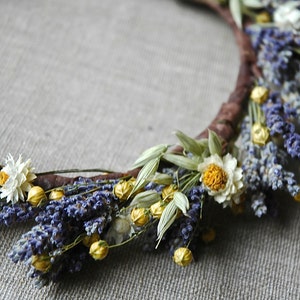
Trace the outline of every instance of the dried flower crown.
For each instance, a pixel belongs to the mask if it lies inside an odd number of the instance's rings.
[[[289,160],[297,165],[300,157],[300,136],[298,132],[300,119],[300,1],[260,0],[230,0],[226,1],[194,0],[210,7],[221,15],[233,28],[240,51],[240,70],[235,89],[208,128],[195,139],[177,130],[176,135],[179,142],[178,146],[159,145],[146,150],[135,162],[132,170],[122,173],[101,172],[98,176],[69,178],[58,175],[59,171],[34,174],[30,159],[24,162],[21,157],[16,161],[9,154],[0,173],[0,224],[8,226],[16,222],[34,220],[36,224],[13,246],[9,256],[14,262],[24,261],[29,267],[30,276],[37,279],[38,287],[57,280],[62,273],[79,271],[87,259],[103,260],[112,248],[122,246],[147,232],[147,238],[143,240],[143,249],[152,250],[165,243],[176,264],[186,267],[193,259],[193,254],[200,242],[209,243],[215,238],[214,224],[208,223],[204,213],[209,215],[215,204],[231,210],[233,214],[252,213],[258,216],[277,213],[276,191],[284,190],[296,200],[300,201],[300,187],[297,181],[297,175],[289,166]],[[61,172],[69,173],[75,170],[66,170]],[[240,142],[235,144],[238,136]]]

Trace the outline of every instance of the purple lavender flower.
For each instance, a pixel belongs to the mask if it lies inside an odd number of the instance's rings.
[[[293,132],[293,133],[287,135],[287,137],[284,142],[284,145],[287,150],[288,153],[294,158],[300,158],[300,135],[297,133]]]
[[[23,222],[34,219],[34,218],[38,213],[41,209],[37,207],[33,207],[30,203],[27,202],[14,204],[13,205],[9,204],[5,204],[2,202],[0,202],[0,224],[4,224],[7,226],[13,225],[11,224],[19,222],[17,223]]]
[[[264,78],[269,82],[277,86],[281,86],[284,82],[292,80],[297,72],[299,72],[300,66],[300,61],[294,53],[293,48],[297,46],[297,42],[292,32],[290,31],[284,31],[278,28],[263,27],[261,28],[253,27],[246,30],[252,39],[252,44],[254,49],[257,53],[258,62],[257,63],[262,70]]]
[[[13,262],[25,261],[28,264],[32,264],[33,257],[42,255],[49,258],[50,269],[46,271],[42,271],[35,267],[31,266],[30,273],[31,277],[37,278],[39,284],[43,284],[57,279],[63,271],[72,272],[79,271],[82,266],[82,260],[88,256],[87,248],[83,247],[81,243],[84,236],[92,234],[97,231],[100,235],[119,210],[119,201],[109,189],[106,185],[101,185],[99,191],[89,192],[94,188],[99,186],[99,182],[94,185],[91,181],[86,180],[87,186],[82,185],[82,179],[79,184],[75,183],[74,189],[70,186],[66,188],[71,194],[79,191],[84,194],[73,195],[68,197],[64,197],[59,201],[50,201],[38,215],[35,219],[37,223],[29,232],[25,233],[15,245],[9,255]]]

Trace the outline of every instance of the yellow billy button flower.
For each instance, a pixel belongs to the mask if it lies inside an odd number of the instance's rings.
[[[268,89],[262,86],[258,86],[254,87],[250,95],[251,100],[259,104],[263,104],[268,98],[269,93]]]
[[[99,240],[91,244],[90,248],[89,253],[95,260],[103,260],[107,255],[109,251],[109,247],[106,241],[102,240]]]
[[[28,197],[27,201],[33,206],[39,206],[46,202],[47,201],[47,197],[43,189],[39,186],[35,186],[31,188],[28,194]]]
[[[300,193],[299,193],[295,195],[294,198],[295,201],[300,202]]]
[[[173,256],[173,259],[175,263],[183,267],[187,266],[188,265],[192,262],[193,258],[192,253],[188,248],[184,247],[179,247],[181,248],[176,249]]]
[[[64,195],[64,193],[63,189],[54,189],[56,190],[52,190],[49,195],[49,200],[53,200],[57,201],[61,200]]]
[[[132,208],[131,214],[130,214],[132,222],[137,226],[139,227],[143,226],[148,223],[150,219],[149,215],[146,210],[145,208],[134,208],[133,210]]]
[[[50,270],[51,266],[50,256],[46,254],[43,254],[39,255],[33,255],[31,259],[31,263],[32,265],[35,269],[44,273],[48,272]]]
[[[128,198],[130,194],[133,189],[136,180],[134,179],[136,178],[131,178],[130,180],[126,181],[127,180],[122,180],[115,185],[113,191],[116,197],[120,199],[122,201],[126,201]]]
[[[3,186],[9,177],[9,175],[3,171],[0,171],[0,186]]]
[[[93,235],[88,235],[83,238],[82,242],[84,246],[89,247],[93,244],[93,243],[98,241],[100,237],[98,233],[94,232],[96,233],[91,234]]]
[[[159,201],[155,203],[150,206],[150,212],[153,218],[158,219],[160,219],[163,212],[166,206],[162,201]]]
[[[215,241],[216,233],[215,229],[211,228],[207,228],[209,229],[204,230],[202,234],[202,239],[205,243],[209,243],[213,241],[214,239]]]
[[[251,130],[251,138],[253,143],[259,145],[259,146],[263,146],[268,142],[270,137],[269,133],[269,129],[265,126],[260,123],[254,123]]]
[[[259,23],[269,23],[271,22],[271,18],[269,13],[265,11],[262,12],[257,14],[256,17],[256,22]]]
[[[166,202],[168,203],[169,202],[172,200],[173,200],[174,194],[178,189],[178,187],[176,185],[172,184],[170,185],[169,185],[163,188],[162,193],[162,199]]]

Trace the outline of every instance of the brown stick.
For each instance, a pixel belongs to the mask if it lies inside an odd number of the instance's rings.
[[[215,2],[207,0],[188,0],[192,2],[206,5],[219,14],[231,27],[235,36],[237,45],[239,49],[240,63],[239,71],[234,90],[230,95],[226,103],[223,103],[219,111],[214,119],[209,126],[196,137],[198,139],[208,137],[208,129],[216,132],[224,141],[226,146],[237,134],[237,127],[243,115],[244,106],[246,105],[250,90],[253,85],[254,78],[260,76],[260,72],[256,66],[256,57],[251,45],[249,38],[246,34],[237,27],[228,8],[220,5]],[[41,175],[35,180],[35,184],[41,186],[45,189],[49,189],[60,186],[73,183],[78,177],[72,178],[52,174],[50,175]],[[136,177],[140,169],[135,169],[122,173],[113,173],[105,175],[101,175],[89,177],[94,180],[113,179],[122,177],[129,175]],[[176,151],[181,150],[177,146]]]

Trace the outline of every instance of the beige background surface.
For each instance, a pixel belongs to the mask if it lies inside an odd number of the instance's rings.
[[[48,0],[42,1],[0,0],[0,110],[1,116],[0,137],[0,153],[3,158],[9,153],[31,158],[37,171],[67,168],[87,168],[100,167],[118,171],[127,170],[142,151],[155,144],[176,142],[172,132],[177,128],[194,137],[206,127],[233,88],[238,68],[238,53],[232,33],[225,23],[209,11],[170,0],[84,0]],[[17,225],[12,228],[0,227],[0,299],[215,299],[298,299],[300,291],[299,251],[300,207],[293,200],[282,198],[281,204],[282,213],[278,219],[234,218],[226,215],[218,221],[218,233],[216,242],[200,251],[198,261],[186,268],[177,267],[165,251],[152,254],[144,254],[139,243],[112,251],[105,261],[92,265],[87,265],[81,273],[66,277],[63,281],[40,290],[35,289],[32,281],[26,277],[26,268],[22,265],[15,265],[6,257],[10,247],[29,226]]]

